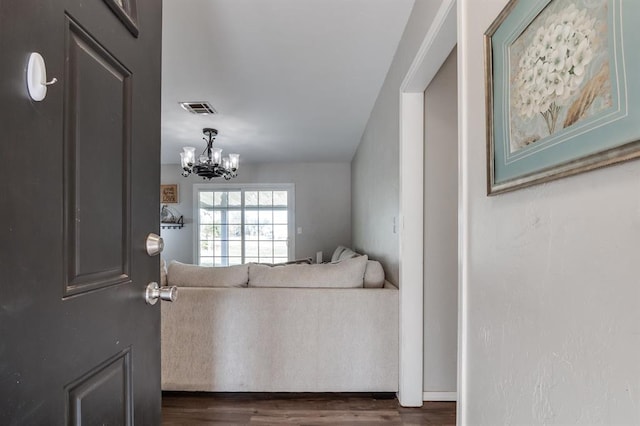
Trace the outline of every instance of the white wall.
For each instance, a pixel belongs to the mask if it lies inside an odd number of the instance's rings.
[[[353,245],[356,250],[366,253],[383,264],[388,280],[398,285],[399,270],[398,236],[393,227],[395,217],[397,221],[399,206],[399,88],[440,5],[441,0],[418,0],[415,4],[383,86],[373,109],[359,146],[352,162],[352,209]]]
[[[522,424],[558,425],[577,424],[603,425],[640,424],[640,195],[640,163],[636,161],[493,197],[486,197],[485,104],[483,77],[483,34],[508,0],[459,0],[460,124],[462,228],[462,348],[459,416],[462,424],[477,425]]]
[[[457,386],[457,353],[458,237],[457,231],[458,191],[457,76],[457,51],[455,47],[425,92],[424,201],[424,373],[423,388],[426,393],[455,393]],[[450,399],[456,395],[447,395]]]
[[[295,235],[295,258],[311,257],[315,260],[316,251],[323,251],[325,260],[329,260],[334,249],[339,245],[351,246],[351,168],[349,163],[261,163],[259,164],[241,164],[241,169],[238,177],[228,183],[291,183],[295,184],[295,199],[296,227],[302,227],[302,234]],[[163,256],[167,261],[176,260],[188,263],[193,263],[193,184],[207,183],[195,175],[184,179],[180,174],[180,166],[175,164],[161,166],[161,183],[179,183],[179,204],[168,205],[184,215],[186,226],[179,230],[162,230],[161,234],[165,241]],[[225,183],[214,179],[211,183]]]

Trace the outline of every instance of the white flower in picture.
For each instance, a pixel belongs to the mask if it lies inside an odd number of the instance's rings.
[[[595,7],[591,1],[591,6],[578,6],[579,0],[559,0],[554,7],[539,15],[512,46],[511,59],[511,89],[512,140],[517,135],[525,135],[512,143],[512,151],[545,137],[586,117],[585,108],[580,109],[583,115],[576,117],[568,117],[567,112],[574,103],[580,100],[581,92],[597,71],[608,72],[608,58],[602,53],[606,51],[606,0],[597,1]],[[566,115],[564,122],[559,118],[562,114]],[[542,128],[537,124],[542,119]]]

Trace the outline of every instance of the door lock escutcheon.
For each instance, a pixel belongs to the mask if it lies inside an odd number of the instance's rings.
[[[149,256],[154,256],[159,254],[163,251],[164,247],[164,242],[162,238],[158,235],[154,233],[149,233],[146,239],[146,251]]]

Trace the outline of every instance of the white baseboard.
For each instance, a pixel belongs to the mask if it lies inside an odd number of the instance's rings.
[[[423,392],[423,401],[457,401],[457,392]]]

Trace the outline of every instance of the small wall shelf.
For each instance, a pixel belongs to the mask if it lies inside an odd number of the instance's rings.
[[[184,226],[184,220],[183,216],[181,216],[174,222],[161,222],[161,229],[182,229]]]

